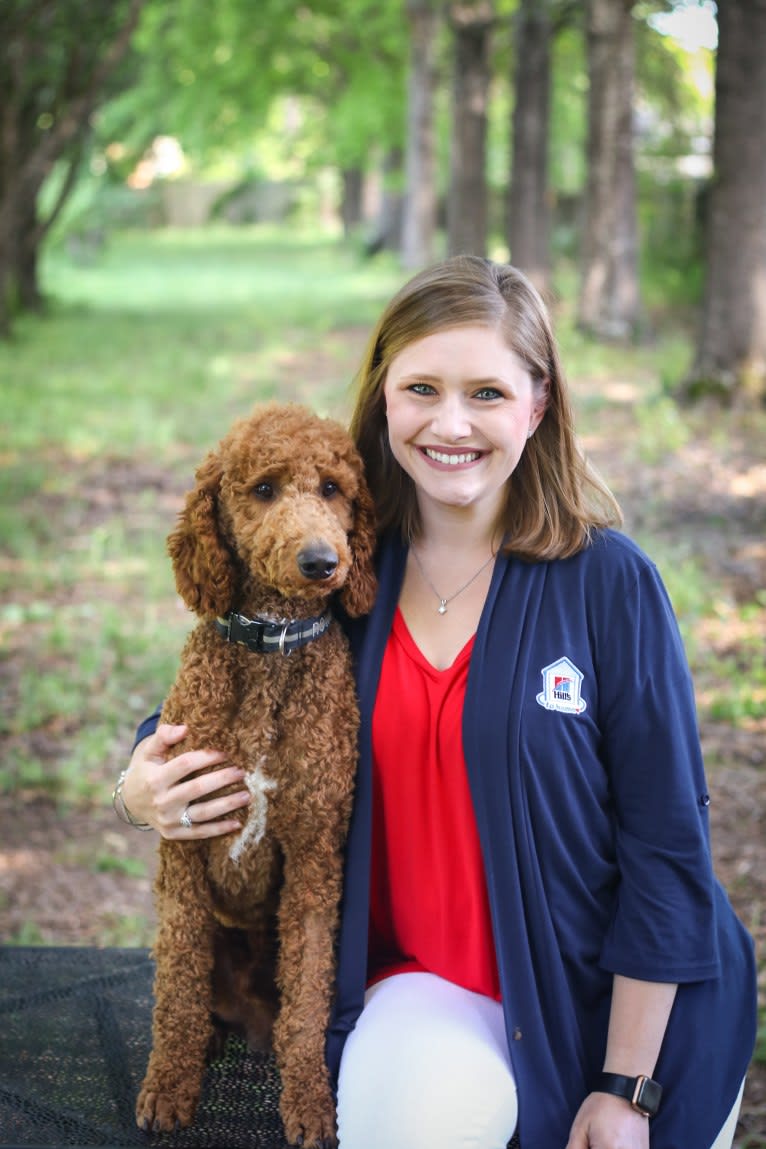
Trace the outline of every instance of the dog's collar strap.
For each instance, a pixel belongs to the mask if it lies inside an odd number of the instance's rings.
[[[215,625],[218,634],[229,642],[245,646],[248,650],[259,653],[274,653],[287,654],[321,637],[327,630],[332,620],[332,615],[329,611],[319,616],[292,621],[282,620],[277,622],[258,619],[251,619],[232,611],[222,618],[216,618]]]

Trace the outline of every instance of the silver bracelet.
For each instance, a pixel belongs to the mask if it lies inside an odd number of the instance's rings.
[[[127,774],[128,768],[121,771],[112,795],[112,802],[114,810],[120,819],[125,823],[139,830],[146,831],[154,828],[148,823],[140,822],[132,815],[125,802],[122,791]]]

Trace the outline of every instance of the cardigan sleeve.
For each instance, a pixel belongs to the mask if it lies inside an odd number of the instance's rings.
[[[720,974],[715,919],[715,884],[709,843],[708,798],[698,732],[693,687],[679,630],[667,592],[654,565],[645,563],[632,586],[614,588],[603,646],[607,656],[599,658],[599,700],[602,747],[614,809],[616,854],[619,879],[615,907],[599,958],[602,968],[634,978],[670,982],[699,981]]]
[[[137,729],[133,745],[133,749],[144,739],[154,733],[159,723],[161,711],[161,704],[153,713],[142,721]]]

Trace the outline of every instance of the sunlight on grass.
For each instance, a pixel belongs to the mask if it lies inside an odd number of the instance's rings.
[[[29,317],[19,322],[16,343],[0,349],[0,375],[7,380],[5,399],[8,434],[4,448],[11,462],[30,449],[58,443],[74,456],[96,455],[108,445],[112,451],[170,450],[175,442],[203,443],[224,432],[234,414],[243,413],[259,399],[278,396],[280,379],[274,360],[297,340],[304,348],[338,325],[370,328],[382,304],[404,276],[392,263],[365,261],[330,240],[307,247],[252,230],[219,229],[211,232],[131,233],[113,236],[98,262],[74,266],[60,249],[49,255],[44,266],[44,285],[53,300],[44,328]],[[349,384],[355,365],[343,363],[338,383]]]

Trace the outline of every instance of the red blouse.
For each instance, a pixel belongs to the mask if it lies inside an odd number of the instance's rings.
[[[370,984],[394,973],[416,970],[432,972],[466,988],[500,1000],[500,990],[482,857],[462,748],[462,716],[472,637],[449,668],[438,670],[420,653],[398,609],[384,655],[373,720],[373,807],[369,977]]]

